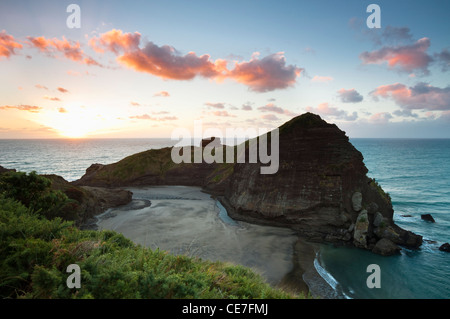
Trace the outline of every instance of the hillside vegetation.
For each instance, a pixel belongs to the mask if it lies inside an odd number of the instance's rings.
[[[7,298],[253,298],[288,298],[299,297],[273,288],[258,275],[247,268],[222,262],[213,262],[185,256],[175,256],[159,250],[152,250],[133,243],[122,235],[112,231],[92,231],[80,230],[70,221],[66,221],[57,216],[57,210],[71,201],[60,192],[52,190],[50,180],[35,174],[9,172],[0,175],[0,298]],[[81,288],[68,288],[66,282],[69,275],[66,271],[69,264],[77,264],[81,270]]]

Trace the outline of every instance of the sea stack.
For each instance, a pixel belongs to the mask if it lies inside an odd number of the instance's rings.
[[[327,123],[316,114],[306,113],[293,119],[279,127],[279,171],[272,175],[260,175],[260,163],[253,164],[247,163],[235,164],[223,201],[231,217],[240,220],[264,224],[290,227],[298,231],[300,235],[317,242],[348,243],[360,248],[372,250],[382,238],[384,244],[388,241],[395,245],[402,245],[415,248],[421,245],[422,237],[400,228],[393,223],[393,209],[390,196],[384,192],[375,180],[368,177],[362,154],[350,143],[346,134],[335,125]],[[379,249],[388,245],[377,245],[376,253],[390,254]],[[397,251],[389,244],[389,252]]]

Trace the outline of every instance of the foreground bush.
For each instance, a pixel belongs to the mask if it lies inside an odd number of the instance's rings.
[[[21,203],[0,194],[0,298],[197,298],[292,298],[287,293],[274,289],[264,282],[262,278],[246,268],[221,262],[210,262],[184,256],[175,256],[159,250],[154,251],[135,244],[120,234],[110,231],[81,231],[68,222],[58,218],[49,220],[35,213]],[[66,271],[69,264],[77,264],[81,269],[81,288],[68,289],[66,282],[69,275]]]

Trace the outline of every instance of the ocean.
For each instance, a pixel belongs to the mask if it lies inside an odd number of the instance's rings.
[[[380,256],[360,249],[322,245],[315,263],[316,268],[323,278],[335,289],[338,298],[428,299],[450,298],[450,254],[438,250],[440,245],[450,240],[450,139],[350,139],[351,143],[363,154],[365,163],[369,171],[368,175],[376,180],[391,196],[394,208],[394,220],[400,226],[423,236],[425,241],[419,250],[403,249],[400,255],[387,257]],[[0,166],[27,172],[35,171],[40,174],[57,174],[69,181],[78,180],[92,163],[110,164],[127,156],[153,148],[172,146],[175,142],[167,139],[56,139],[54,140],[0,140]],[[367,271],[367,266],[375,264],[380,267],[380,288],[369,288],[366,282],[371,273]],[[433,223],[422,220],[420,214],[431,214],[437,222]]]

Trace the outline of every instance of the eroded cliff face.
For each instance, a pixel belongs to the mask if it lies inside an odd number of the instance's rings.
[[[294,228],[302,236],[318,242],[346,243],[382,254],[388,255],[398,252],[399,246],[418,247],[422,241],[421,237],[400,228],[393,223],[393,210],[390,198],[375,181],[366,175],[368,171],[364,164],[362,155],[349,141],[348,137],[336,125],[327,123],[316,114],[306,113],[282,125],[279,129],[279,168],[276,174],[260,174],[261,163],[233,163],[229,164],[187,163],[175,164],[171,159],[171,148],[152,150],[130,156],[116,163],[108,165],[95,164],[91,166],[80,180],[72,184],[77,185],[110,187],[156,185],[174,185],[201,186],[206,191],[218,196],[232,218],[249,222]]]
[[[379,240],[383,238],[392,242],[394,248],[397,244],[412,247],[418,247],[422,241],[421,237],[405,231],[393,224],[393,210],[389,195],[385,193],[377,183],[366,175],[368,171],[364,164],[362,154],[354,148],[343,131],[333,124],[328,124],[317,115],[306,113],[289,121],[280,127],[279,150],[279,171],[272,175],[260,175],[260,164],[235,164],[234,171],[230,177],[229,186],[222,200],[230,215],[235,219],[258,223],[290,227],[311,240],[321,242],[338,242],[349,243],[364,249],[373,249]],[[395,254],[396,250],[381,249],[379,244],[375,252],[385,254]],[[375,216],[379,217],[374,225]]]

